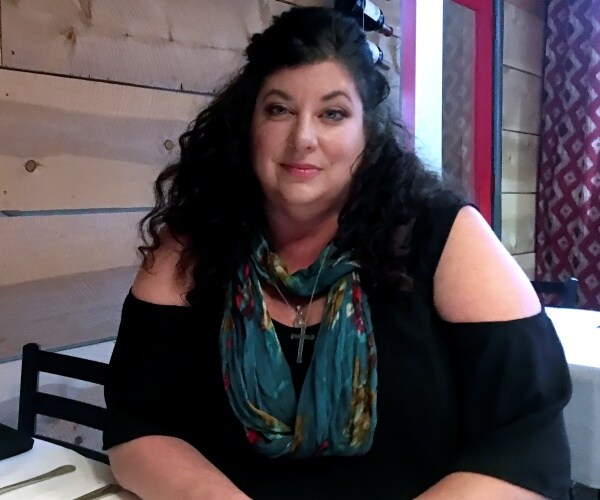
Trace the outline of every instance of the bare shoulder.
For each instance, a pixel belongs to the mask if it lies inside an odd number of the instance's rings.
[[[459,212],[451,230],[434,276],[434,300],[437,311],[443,319],[452,322],[502,321],[531,316],[538,313],[541,308],[539,301],[527,277],[513,258],[498,239],[482,216],[473,207],[464,207]]]
[[[185,296],[189,288],[190,281],[178,279],[176,269],[182,250],[182,244],[165,230],[161,234],[161,245],[154,253],[154,258],[148,268],[141,266],[132,285],[132,292],[134,296],[147,302],[165,305],[186,305]]]

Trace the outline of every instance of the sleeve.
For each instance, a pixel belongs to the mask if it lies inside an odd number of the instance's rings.
[[[414,227],[412,247],[414,247],[412,254],[413,261],[411,266],[416,278],[432,286],[434,274],[454,223],[460,210],[466,206],[470,206],[478,210],[476,206],[451,193],[445,193],[429,200],[420,214]]]
[[[186,430],[194,427],[188,421],[191,414],[189,389],[185,387],[194,372],[192,362],[185,353],[196,351],[196,346],[190,344],[194,337],[188,334],[193,320],[194,312],[191,307],[158,305],[145,302],[134,297],[130,292],[124,302],[118,335],[109,365],[108,379],[104,389],[108,416],[103,436],[103,449],[146,435],[167,435],[187,439]],[[191,338],[186,346],[185,336]]]
[[[571,396],[571,382],[567,364],[562,347],[550,320],[543,311],[535,316],[510,321],[479,323],[447,323],[448,337],[458,378],[460,407],[464,448],[452,471],[468,471],[494,476],[553,499],[567,498],[570,485],[570,453],[562,413]]]

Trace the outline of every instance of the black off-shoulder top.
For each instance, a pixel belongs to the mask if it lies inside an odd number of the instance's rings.
[[[569,450],[561,411],[570,398],[571,383],[563,351],[552,324],[543,311],[535,316],[510,321],[460,324],[445,322],[436,314],[432,297],[433,275],[450,228],[461,205],[433,209],[421,216],[415,225],[415,242],[410,264],[415,286],[410,296],[398,291],[384,290],[369,292],[374,332],[378,351],[378,422],[372,449],[362,457],[330,457],[309,459],[267,458],[253,451],[231,409],[224,390],[220,366],[218,336],[222,312],[221,298],[201,307],[162,306],[141,301],[129,293],[125,299],[119,333],[111,361],[105,394],[109,417],[104,434],[105,449],[142,436],[153,434],[175,436],[188,441],[253,499],[412,499],[451,472],[468,471],[494,476],[553,499],[567,499],[570,480]],[[283,347],[290,366],[295,364],[295,349]]]

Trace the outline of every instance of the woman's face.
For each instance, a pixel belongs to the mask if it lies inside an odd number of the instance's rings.
[[[353,80],[345,67],[335,62],[328,61],[298,67],[281,69],[266,78],[257,98],[251,126],[251,158],[253,167],[266,199],[266,209],[283,207],[294,208],[311,207],[320,211],[341,210],[346,199],[353,170],[358,164],[365,145],[362,102]]]

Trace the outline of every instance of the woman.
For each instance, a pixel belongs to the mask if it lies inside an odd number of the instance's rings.
[[[561,413],[570,396],[570,382],[562,348],[528,281],[476,210],[442,187],[398,141],[385,110],[388,85],[372,64],[364,33],[353,20],[323,8],[297,8],[282,15],[261,35],[255,35],[247,49],[248,61],[240,73],[197,118],[192,128],[181,137],[181,160],[164,171],[156,182],[157,205],[145,220],[152,242],[142,249],[145,260],[126,299],[106,391],[109,419],[104,440],[118,482],[143,498],[519,498],[566,498],[569,484],[569,455]]]

